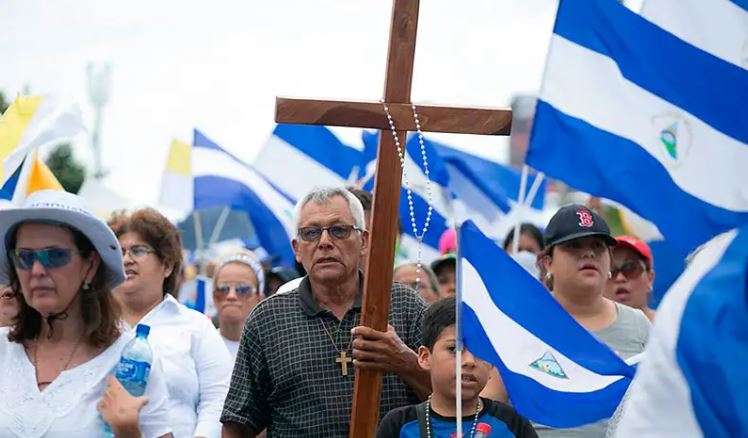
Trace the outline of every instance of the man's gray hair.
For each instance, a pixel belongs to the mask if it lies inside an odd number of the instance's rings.
[[[298,230],[300,223],[300,217],[301,211],[305,205],[311,202],[316,204],[325,203],[338,196],[343,197],[347,202],[354,220],[354,225],[362,230],[366,229],[363,206],[357,197],[344,187],[318,187],[308,193],[295,205],[293,218],[294,224]]]

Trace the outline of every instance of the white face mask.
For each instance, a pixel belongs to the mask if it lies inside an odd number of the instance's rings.
[[[539,271],[536,264],[537,256],[530,252],[524,250],[510,256],[529,273],[535,278],[537,279],[539,275]]]

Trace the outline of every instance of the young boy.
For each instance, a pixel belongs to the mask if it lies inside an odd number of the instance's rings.
[[[377,438],[456,438],[456,381],[455,360],[456,356],[455,317],[455,300],[453,296],[433,303],[428,309],[423,320],[423,343],[418,352],[420,366],[430,371],[433,393],[426,402],[392,410],[383,418],[377,433]],[[462,396],[463,432],[460,437],[532,438],[537,436],[530,423],[506,404],[478,397],[486,384],[492,365],[475,357],[466,350],[462,351]]]

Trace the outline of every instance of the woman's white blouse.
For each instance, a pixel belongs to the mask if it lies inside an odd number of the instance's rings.
[[[158,352],[165,374],[172,407],[171,424],[175,438],[185,438],[197,436],[209,438],[219,438],[221,434],[220,417],[228,389],[233,368],[233,363],[224,343],[209,319],[203,314],[188,308],[180,303],[168,293],[163,301],[148,313],[140,322],[151,327],[148,339],[154,351]]]
[[[96,408],[106,388],[106,377],[113,374],[122,350],[133,335],[124,334],[113,344],[97,356],[85,363],[63,372],[49,385],[40,392],[37,386],[35,370],[22,345],[8,340],[9,327],[0,328],[0,437],[47,438],[92,437],[101,436],[105,426]],[[159,437],[171,431],[169,398],[162,369],[159,364],[158,356],[154,352],[154,358],[145,395],[149,397],[149,401],[141,410],[139,419],[140,429],[146,437]]]

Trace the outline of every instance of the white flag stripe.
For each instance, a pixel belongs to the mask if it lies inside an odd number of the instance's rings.
[[[425,175],[422,162],[420,160],[416,162],[409,154],[406,154],[405,169],[409,182],[409,186],[412,192],[419,195],[425,202],[429,200],[427,185],[428,180]],[[448,189],[431,180],[432,204],[433,210],[443,217],[448,218],[452,218],[451,194]],[[425,218],[416,217],[417,224],[422,224]],[[404,177],[402,187],[405,188]],[[411,226],[408,224],[403,224],[403,226]],[[401,202],[407,202],[407,200],[401,200]],[[422,232],[419,228],[418,233]]]
[[[276,186],[295,199],[300,199],[307,194],[312,186],[337,186],[347,183],[338,174],[308,156],[276,135],[272,135],[263,147],[253,162],[253,166],[268,179],[273,181]]]
[[[204,176],[213,176],[232,179],[242,183],[251,189],[271,211],[275,212],[277,217],[283,224],[284,228],[290,237],[295,235],[295,228],[291,214],[293,206],[289,200],[281,195],[263,178],[254,170],[232,158],[223,151],[199,147],[193,147],[193,178]]]
[[[606,376],[595,373],[579,365],[560,353],[554,350],[547,344],[518,324],[497,308],[474,266],[467,259],[462,258],[461,265],[463,300],[476,314],[493,347],[508,369],[515,373],[524,375],[551,389],[566,392],[586,393],[602,389],[623,378],[622,376]],[[529,365],[538,360],[549,350],[569,379],[558,378],[533,368]]]
[[[684,310],[692,291],[702,278],[714,268],[736,236],[736,231],[731,231],[716,238],[702,249],[685,272],[674,284],[660,305],[655,326],[651,333],[645,359],[641,363],[629,391],[630,395],[626,402],[626,413],[618,429],[618,436],[624,437],[631,436],[644,437],[653,436],[651,425],[657,425],[659,431],[665,430],[672,431],[672,436],[694,436],[700,429],[694,413],[689,386],[676,359],[676,349]],[[652,407],[659,404],[667,407],[668,416]],[[626,418],[637,419],[627,422]]]
[[[491,238],[497,240],[503,240],[506,234],[503,228],[496,230],[506,215],[491,199],[461,172],[456,170],[452,166],[448,166],[450,182],[450,186],[454,187],[459,189],[460,196],[452,200],[455,222],[460,223],[469,219],[473,220],[478,227]]]
[[[648,20],[692,45],[710,53],[715,56],[740,67],[748,68],[748,12],[729,0],[646,0],[641,11],[641,15]]]
[[[717,206],[736,211],[748,211],[748,185],[743,181],[748,164],[748,146],[718,131],[677,107],[663,100],[622,77],[620,71],[612,59],[578,45],[554,34],[552,41],[541,98],[562,112],[585,121],[598,128],[635,142],[666,167],[678,186],[695,197]],[[670,165],[668,156],[660,142],[660,131],[666,127],[665,121],[682,120],[680,140],[684,145],[680,153],[684,155],[677,165]]]

